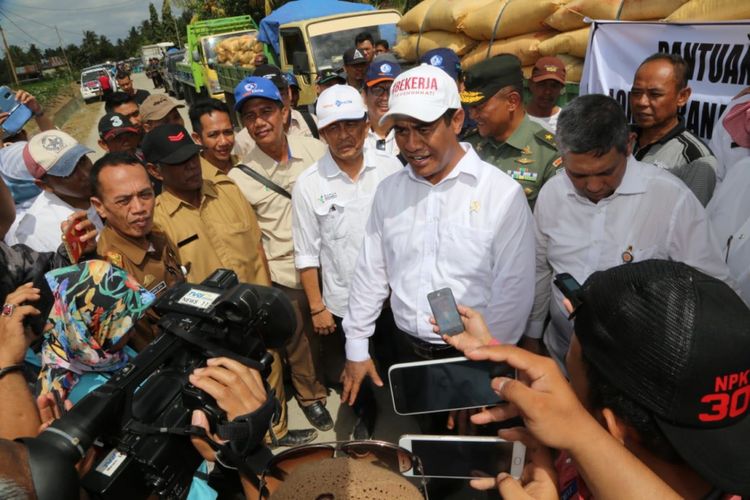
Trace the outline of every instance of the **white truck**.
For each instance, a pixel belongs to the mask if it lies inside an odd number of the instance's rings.
[[[141,58],[145,69],[148,64],[150,59],[155,58],[161,60],[164,56],[169,48],[174,47],[174,43],[170,42],[160,42],[160,43],[148,45],[141,46]]]

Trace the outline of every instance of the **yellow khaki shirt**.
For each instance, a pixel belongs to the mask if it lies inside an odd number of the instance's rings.
[[[215,184],[230,183],[235,186],[234,181],[225,173],[201,155],[199,156],[203,179],[211,181]],[[230,155],[233,166],[240,162],[234,155]]]
[[[154,220],[175,244],[180,260],[188,269],[188,282],[199,283],[219,268],[234,270],[241,282],[264,285],[271,285],[262,257],[259,252],[261,236],[260,229],[254,212],[234,183],[215,183],[205,180],[201,189],[201,207],[194,207],[166,191],[157,197],[154,213]]]
[[[143,287],[153,292],[158,297],[162,295],[164,291],[176,284],[184,282],[184,278],[177,251],[164,233],[154,229],[148,236],[149,249],[145,249],[133,240],[118,233],[107,224],[99,235],[97,246],[97,253],[110,263],[123,269],[133,276]],[[131,342],[134,348],[139,351],[152,341],[158,333],[156,325],[159,317],[150,309],[144,318],[136,324],[135,334]]]
[[[263,244],[270,268],[272,281],[286,287],[301,289],[301,283],[294,262],[294,247],[292,237],[292,207],[290,199],[270,189],[248,175],[238,168],[233,168],[228,174],[234,181],[255,210],[263,237]],[[291,194],[298,176],[308,167],[321,158],[327,150],[327,146],[320,141],[313,138],[293,135],[286,135],[290,152],[289,159],[285,164],[280,164],[268,156],[255,144],[245,157],[240,158],[241,162],[284,189]]]

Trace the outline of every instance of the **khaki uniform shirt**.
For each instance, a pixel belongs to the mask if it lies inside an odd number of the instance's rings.
[[[530,206],[533,209],[538,194],[545,182],[555,175],[562,162],[554,141],[554,135],[525,116],[520,125],[504,143],[500,143],[491,138],[483,138],[476,132],[465,139],[473,145],[481,159],[495,166],[521,184]]]
[[[154,213],[154,220],[175,244],[180,259],[188,269],[188,282],[199,283],[219,268],[234,270],[241,282],[264,285],[269,285],[270,281],[260,251],[261,234],[254,212],[234,183],[215,183],[205,180],[201,189],[201,207],[194,207],[166,191],[157,197]]]
[[[203,179],[211,181],[215,184],[229,183],[235,185],[234,181],[225,173],[201,155],[199,155]],[[234,155],[230,155],[230,156],[233,165],[239,164],[239,160]]]
[[[176,249],[165,234],[157,230],[153,230],[147,237],[150,245],[150,249],[145,249],[129,238],[120,234],[106,224],[99,237],[97,244],[97,253],[110,263],[123,269],[133,276],[143,287],[155,293],[157,297],[161,296],[168,287],[184,282],[184,277]],[[136,330],[132,342],[134,349],[140,350],[153,340],[158,332],[156,325],[159,317],[150,309],[144,318],[136,324]]]
[[[294,247],[292,237],[292,207],[290,199],[268,188],[243,172],[238,168],[234,168],[228,173],[255,210],[263,236],[263,243],[273,282],[291,288],[302,289],[301,283],[294,264]],[[240,158],[242,163],[291,193],[298,177],[302,172],[325,154],[327,148],[322,142],[312,138],[290,135],[286,135],[290,152],[288,162],[279,164],[263,152],[257,145],[244,157]]]

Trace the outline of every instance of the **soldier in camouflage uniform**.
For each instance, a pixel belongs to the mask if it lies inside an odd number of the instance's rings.
[[[461,95],[462,103],[468,107],[470,116],[478,123],[474,133],[468,135],[465,140],[473,145],[481,159],[496,166],[521,184],[532,209],[539,192],[544,183],[553,176],[561,165],[562,161],[557,151],[554,136],[540,125],[530,120],[526,114],[522,101],[523,79],[520,62],[514,55],[502,54],[478,63],[466,72],[464,84],[465,88]]]

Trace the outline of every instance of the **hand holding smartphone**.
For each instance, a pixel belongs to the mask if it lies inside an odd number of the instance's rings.
[[[84,245],[80,238],[86,233],[75,228],[78,222],[76,219],[68,222],[67,230],[63,234],[63,241],[67,252],[72,264],[77,263],[83,253]]]
[[[434,317],[440,330],[440,334],[452,336],[460,333],[464,331],[464,326],[455,301],[451,288],[444,288],[429,293],[427,297]]]

